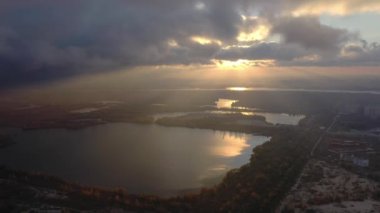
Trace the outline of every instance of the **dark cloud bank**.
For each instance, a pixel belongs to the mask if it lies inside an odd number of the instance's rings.
[[[179,0],[163,0],[159,1],[141,0],[78,0],[56,1],[32,0],[25,1],[3,0],[0,5],[0,87],[29,82],[61,78],[85,72],[94,72],[142,65],[201,64],[209,64],[213,60],[235,60],[239,59],[258,60],[274,60],[277,66],[379,66],[380,46],[360,40],[360,36],[343,29],[337,29],[320,23],[318,17],[312,16],[294,17],[286,13],[298,4],[287,4],[285,0],[257,1],[235,0],[207,0],[203,1]],[[256,41],[246,42],[243,48],[236,39],[240,31],[254,29],[258,25],[257,21],[243,21],[241,14],[251,14],[254,10],[258,20],[265,21],[270,29],[270,34],[281,38],[278,42]],[[215,42],[202,45],[189,39],[193,36],[199,36],[221,41],[222,45]]]

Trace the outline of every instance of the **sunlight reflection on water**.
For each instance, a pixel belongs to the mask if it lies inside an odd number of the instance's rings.
[[[218,99],[219,100],[215,102],[216,106],[218,109],[225,108],[232,108],[232,105],[237,102],[238,102],[238,100],[226,99],[220,99],[222,98]]]
[[[247,142],[247,138],[243,135],[237,136],[238,135],[229,134],[225,134],[223,138],[223,143],[218,146],[213,147],[213,149],[212,153],[213,153],[219,156],[226,157],[232,157],[237,156],[241,154],[243,150],[250,146]]]

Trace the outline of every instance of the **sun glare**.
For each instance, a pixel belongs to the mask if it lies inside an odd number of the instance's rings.
[[[217,66],[218,68],[225,69],[230,69],[239,70],[244,69],[250,66],[250,60],[239,59],[239,60],[232,61],[228,60],[215,60],[214,62]]]
[[[251,89],[252,88],[244,87],[227,87],[226,89],[230,91],[246,91]]]
[[[251,60],[243,59],[239,59],[234,61],[226,60],[212,60],[212,62],[216,65],[218,69],[223,70],[232,70],[241,71],[252,70],[252,68],[256,67],[267,67],[272,66],[275,64],[274,60]]]

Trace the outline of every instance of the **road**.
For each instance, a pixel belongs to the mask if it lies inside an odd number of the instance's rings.
[[[330,131],[333,127],[337,121],[340,115],[341,114],[337,114],[334,118],[330,125],[325,130],[320,136],[314,145],[310,153],[310,157],[313,157],[314,153],[314,152],[320,143],[323,139],[326,134],[330,132]],[[296,181],[296,182],[289,191],[285,197],[288,196],[289,192],[297,189],[300,183],[301,178],[307,164],[306,162],[300,173]],[[280,204],[278,208],[274,211],[277,213],[281,213],[284,207],[284,199],[283,199]]]
[[[330,132],[330,131],[337,121],[340,115],[341,114],[337,114],[334,118],[330,125],[325,130],[320,136],[314,145],[310,153],[310,156],[313,157],[314,155],[314,153],[316,149],[320,143],[323,139],[326,134]]]

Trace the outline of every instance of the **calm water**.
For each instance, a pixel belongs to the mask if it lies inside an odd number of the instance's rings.
[[[232,108],[232,106],[233,104],[238,102],[238,100],[226,99],[220,99],[222,98],[218,99],[219,100],[215,102],[216,108],[220,109],[227,108]]]
[[[259,112],[241,111],[240,113],[247,116],[258,115],[264,116],[266,119],[266,121],[272,124],[277,124],[294,125],[298,125],[301,119],[305,118],[305,115],[294,115],[283,113],[273,113]],[[155,115],[154,118],[156,120],[166,117],[176,117],[186,115],[190,113],[188,112],[176,112],[172,113],[160,113]],[[224,114],[237,113],[233,111],[213,110],[202,111],[206,114]],[[197,113],[201,113],[203,112],[194,112]]]
[[[215,103],[215,105],[209,105],[215,107],[215,110],[210,110],[193,112],[199,114],[199,113],[212,114],[227,114],[239,112],[240,113],[247,116],[258,115],[266,117],[266,121],[272,124],[298,125],[301,120],[306,117],[303,115],[293,115],[285,113],[280,113],[258,112],[254,112],[254,110],[258,110],[256,108],[234,107],[233,104],[238,102],[238,100],[228,99],[219,98]],[[171,112],[173,113],[159,113],[154,116],[154,120],[156,120],[167,117],[176,117],[186,115],[192,112]],[[224,109],[238,109],[239,111],[227,111]],[[242,110],[251,110],[249,111],[241,111]]]
[[[267,122],[274,124],[279,124],[294,125],[298,125],[300,121],[304,118],[305,118],[305,115],[293,115],[285,113],[275,113],[257,112],[242,112],[243,115],[260,115],[265,117]]]
[[[154,125],[141,125],[116,123],[98,126],[75,131],[59,129],[22,132],[13,137],[17,144],[0,150],[0,163],[15,169],[44,172],[84,184],[111,187],[123,187],[132,193],[147,193],[161,195],[171,195],[179,193],[183,190],[194,189],[215,184],[229,169],[238,167],[248,162],[252,152],[252,148],[269,140],[268,137],[237,133],[230,133],[217,131],[182,128],[171,128]]]
[[[348,94],[367,94],[380,95],[380,91],[376,90],[356,90],[340,89],[342,90],[336,89],[318,89],[296,88],[291,88],[261,87],[229,87],[225,88],[187,88],[165,89],[152,89],[150,90],[163,91],[232,91],[237,92],[258,91],[268,91],[289,92],[311,93],[327,93]]]

